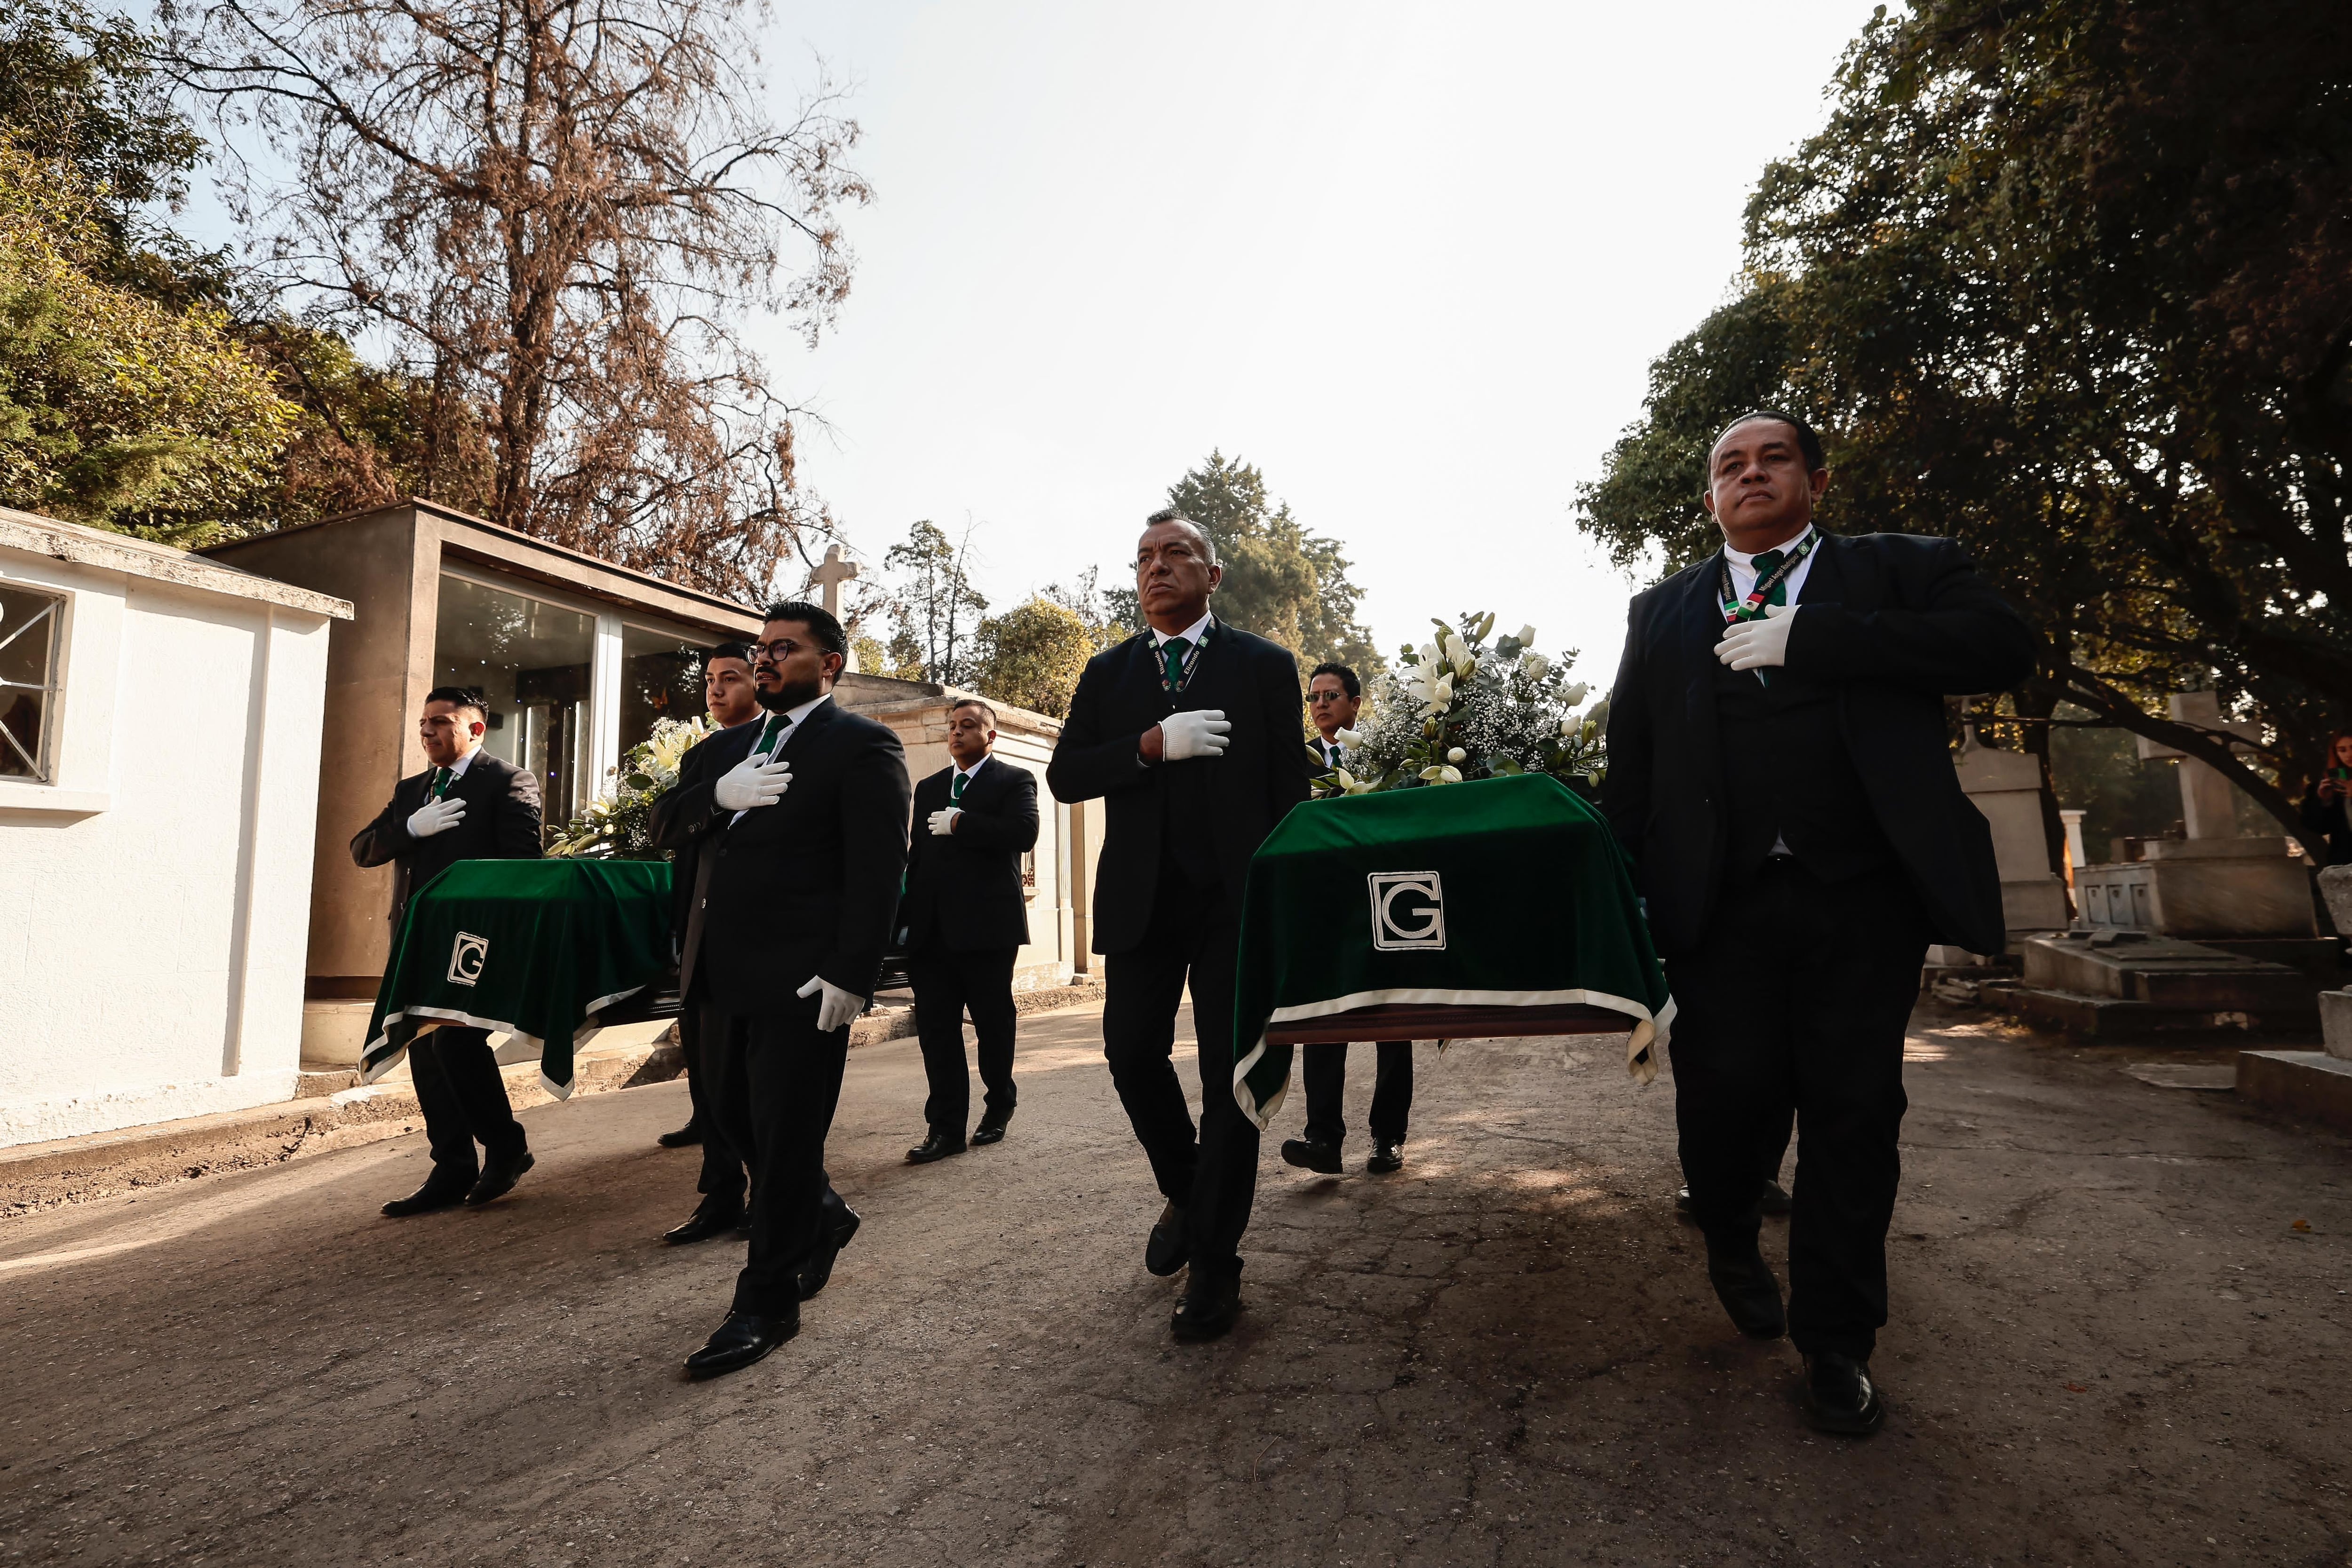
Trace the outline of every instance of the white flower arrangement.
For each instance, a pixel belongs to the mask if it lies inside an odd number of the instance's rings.
[[[1605,701],[1580,713],[1589,687],[1564,680],[1572,652],[1558,663],[1535,651],[1532,624],[1487,644],[1496,618],[1491,612],[1462,616],[1457,626],[1436,621],[1432,641],[1401,652],[1401,667],[1390,673],[1372,695],[1372,718],[1360,734],[1344,733],[1338,737],[1349,751],[1350,766],[1320,776],[1318,793],[1327,796],[1456,783],[1474,779],[1545,771],[1588,794],[1605,771]]]
[[[654,803],[676,784],[686,752],[717,729],[699,716],[688,720],[656,719],[651,737],[630,750],[610,775],[616,784],[614,795],[595,800],[544,851],[551,858],[658,858],[651,844],[650,814]]]

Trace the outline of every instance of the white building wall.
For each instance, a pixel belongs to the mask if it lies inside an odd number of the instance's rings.
[[[291,1096],[299,1064],[311,855],[329,623],[328,613],[10,549],[0,536],[0,577],[69,594],[55,786],[0,779],[0,1145],[42,1140],[281,1101]]]

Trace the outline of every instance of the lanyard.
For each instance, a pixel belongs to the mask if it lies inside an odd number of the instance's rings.
[[[1786,580],[1798,565],[1807,559],[1822,536],[1814,528],[1801,545],[1790,550],[1769,577],[1759,577],[1745,601],[1734,605],[1734,590],[1727,558],[1719,562],[1719,602],[1729,607],[1726,612],[1727,625],[1762,617],[1770,592]]]
[[[1200,635],[1183,655],[1181,675],[1172,681],[1167,676],[1162,645],[1155,643],[1153,650],[1155,661],[1160,666],[1160,678],[1164,691],[1171,696],[1180,694],[1189,686],[1202,653],[1215,624],[1213,621],[1203,625]]]

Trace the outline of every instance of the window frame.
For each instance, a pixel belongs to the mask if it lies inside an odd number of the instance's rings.
[[[64,693],[62,673],[67,641],[69,592],[9,577],[5,583],[11,591],[46,601],[41,611],[15,629],[0,624],[0,649],[4,649],[35,628],[47,622],[47,653],[43,685],[0,680],[0,691],[35,691],[43,696],[40,725],[30,757],[13,734],[0,728],[0,747],[29,765],[29,774],[0,774],[0,779],[17,784],[54,789],[58,766],[56,739],[60,731]]]

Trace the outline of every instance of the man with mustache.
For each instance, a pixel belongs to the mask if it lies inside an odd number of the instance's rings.
[[[722,1134],[750,1163],[750,1248],[726,1320],[685,1367],[698,1381],[750,1366],[798,1332],[801,1301],[822,1290],[857,1219],[831,1194],[823,1152],[838,1099],[852,1023],[871,998],[887,945],[906,857],[910,791],[900,743],[887,727],[844,710],[830,696],[849,649],[840,622],[818,605],[789,601],[769,607],[753,665],[765,721],[711,738],[710,781],[677,789],[672,812],[701,839],[681,967],[682,987],[704,1007],[706,1067],[716,1061],[718,1083],[710,1102]]]
[[[1233,1020],[1240,919],[1248,860],[1282,816],[1309,793],[1297,662],[1286,649],[1215,620],[1208,606],[1223,573],[1207,532],[1172,508],[1150,517],[1136,550],[1137,595],[1150,629],[1094,657],[1084,670],[1047,773],[1053,794],[1064,802],[1104,799],[1108,814],[1094,907],[1095,950],[1108,956],[1104,1044],[1114,1083],[1166,1203],[1146,1245],[1146,1268],[1166,1277],[1191,1262],[1189,1286],[1171,1322],[1179,1341],[1208,1340],[1227,1333],[1239,1308],[1239,1241],[1254,1197],[1259,1134],[1234,1100]],[[1203,1106],[1197,1134],[1171,1058],[1175,1016],[1190,984]]]
[[[1867,1366],[1886,1312],[1885,1240],[1898,1186],[1904,1038],[1928,942],[1996,953],[2006,941],[1989,825],[1960,790],[1946,737],[1944,695],[2001,691],[2032,674],[2036,643],[2026,625],[1951,539],[1885,534],[1834,538],[1815,529],[1811,513],[1831,480],[1818,436],[1800,418],[1759,411],[1733,420],[1713,444],[1704,501],[1725,538],[1721,550],[1632,601],[1625,650],[1611,699],[1603,810],[1632,859],[1676,1006],[1671,1041],[1681,1159],[1714,1290],[1738,1328],[1755,1338],[1791,1337],[1804,1360],[1803,1409],[1816,1429],[1861,1436],[1882,1425],[1885,1407]],[[1758,1245],[1767,1165],[1785,1144],[1792,1108],[1799,1134],[1787,1305]]]

